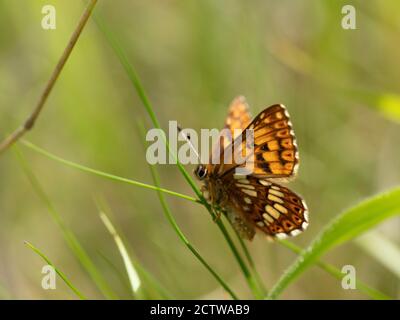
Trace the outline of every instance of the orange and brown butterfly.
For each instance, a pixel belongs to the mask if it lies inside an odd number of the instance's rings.
[[[237,173],[236,168],[249,166],[249,161],[239,164],[234,161],[227,163],[214,164],[210,159],[210,164],[200,164],[194,172],[198,179],[204,181],[203,192],[206,199],[216,208],[227,215],[233,226],[243,238],[252,240],[257,230],[273,238],[283,239],[287,236],[296,236],[308,227],[308,211],[304,200],[292,191],[277,183],[286,182],[295,176],[298,168],[299,158],[294,132],[286,108],[280,104],[272,105],[261,112],[251,121],[248,105],[243,97],[238,97],[231,103],[225,125],[225,130],[220,136],[220,143],[219,148],[214,148],[212,152],[217,153],[220,159],[225,159],[226,153],[232,153],[229,158],[233,160],[235,152],[243,152],[243,148],[248,144],[246,130],[252,130],[254,144],[250,156],[246,155],[250,159],[252,169],[249,174]],[[227,131],[232,133],[231,141],[225,137]],[[239,145],[244,146],[238,150],[228,146]]]

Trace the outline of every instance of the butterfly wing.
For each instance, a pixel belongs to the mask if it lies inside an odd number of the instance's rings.
[[[224,160],[220,164],[216,164],[213,168],[215,175],[222,176],[237,167],[248,169],[249,174],[262,178],[274,178],[287,179],[295,176],[298,166],[298,152],[295,137],[287,110],[283,105],[278,104],[269,107],[257,115],[253,121],[248,125],[241,135],[236,138],[233,143],[226,147],[221,156]],[[246,161],[240,164],[235,161],[240,156],[245,157]],[[245,132],[249,132],[251,131],[250,140]]]
[[[259,230],[270,236],[282,239],[288,236],[295,236],[307,228],[308,224],[308,211],[305,203],[302,198],[287,188],[269,181],[252,176],[237,176],[229,174],[223,178],[223,182],[227,184],[228,189],[230,190],[229,204],[235,212],[239,212],[248,225],[252,225]],[[251,240],[252,237],[245,236]],[[241,224],[246,225],[243,221]]]
[[[224,128],[229,129],[234,140],[240,133],[240,131],[234,129],[239,129],[244,130],[251,122],[251,116],[249,112],[249,107],[244,97],[243,96],[239,96],[232,101],[229,107],[228,114],[226,119]]]
[[[251,116],[249,112],[249,107],[246,100],[243,96],[237,96],[231,103],[228,110],[228,114],[226,118],[224,126],[219,135],[217,143],[213,146],[211,155],[209,163],[212,163],[211,159],[216,155],[222,155],[225,148],[232,143],[251,122]]]

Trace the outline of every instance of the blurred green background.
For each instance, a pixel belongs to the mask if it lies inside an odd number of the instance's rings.
[[[163,127],[167,128],[168,120],[177,120],[182,126],[196,128],[221,128],[230,101],[239,94],[247,96],[253,116],[270,104],[283,103],[288,107],[298,140],[301,163],[298,178],[289,186],[305,198],[310,210],[310,225],[307,231],[293,240],[297,245],[306,246],[325,224],[343,210],[367,197],[400,184],[400,44],[400,5],[397,0],[343,1],[260,1],[232,0],[100,1],[95,9],[115,34],[138,72]],[[121,298],[130,298],[129,291],[117,272],[124,273],[123,263],[111,237],[99,219],[93,196],[100,195],[107,201],[113,212],[111,219],[123,234],[137,259],[177,298],[229,298],[218,284],[180,241],[166,220],[155,192],[106,180],[64,166],[20,145],[21,150],[56,208],[87,250],[98,268]],[[56,85],[34,130],[26,136],[28,140],[64,158],[121,176],[153,184],[136,127],[136,121],[149,121],[143,107],[113,51],[94,22],[90,19]],[[43,261],[25,246],[23,241],[28,240],[44,251],[81,291],[91,298],[103,297],[67,247],[60,231],[24,174],[13,150],[0,156],[0,298],[52,299],[76,298],[58,278],[57,290],[43,290],[41,285]],[[0,0],[0,136],[4,137],[22,123],[37,101],[85,6],[83,1]],[[241,297],[252,297],[227,244],[203,207],[168,195],[168,202],[181,228],[204,257]],[[355,265],[358,277],[370,285],[396,298],[400,297],[400,278],[355,242],[329,252],[323,259],[339,268],[347,264]],[[357,290],[343,290],[339,281],[314,266],[284,292],[282,298],[329,299],[367,298]],[[266,286],[271,287],[295,257],[292,252],[259,236],[248,245]],[[162,187],[190,195],[194,194],[174,165],[159,166]],[[400,245],[399,218],[380,225],[375,231],[395,244]],[[57,30],[41,29],[41,8],[48,3],[57,9]],[[356,7],[357,30],[343,30],[341,7],[351,3]]]

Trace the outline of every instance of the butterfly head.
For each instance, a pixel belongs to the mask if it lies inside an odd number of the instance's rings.
[[[199,180],[204,180],[207,176],[208,172],[207,167],[201,164],[197,166],[197,167],[194,171],[194,173]]]

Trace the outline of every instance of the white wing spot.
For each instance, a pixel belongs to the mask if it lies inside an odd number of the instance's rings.
[[[250,198],[249,197],[245,197],[244,200],[247,204],[251,204],[252,202]]]
[[[274,195],[270,194],[268,194],[268,199],[274,202],[283,203],[283,200],[280,198]]]
[[[266,212],[272,216],[273,218],[278,219],[280,215],[280,213],[275,209],[271,206],[270,205],[266,205],[265,208]]]
[[[281,192],[274,189],[269,189],[269,193],[279,197],[284,197],[284,194]]]
[[[301,230],[297,229],[293,230],[292,230],[290,234],[292,235],[290,236],[296,236],[302,232]]]
[[[287,234],[283,233],[279,233],[275,234],[275,237],[279,239],[283,239],[287,238]]]
[[[242,188],[242,192],[251,196],[256,197],[257,197],[257,192],[253,190],[243,189]]]
[[[288,210],[283,206],[277,203],[275,203],[274,206],[275,208],[281,212],[281,213],[286,214],[288,213]]]
[[[237,183],[236,186],[241,187],[239,188],[244,188],[252,190],[255,190],[255,187],[251,185],[249,185]]]
[[[268,222],[267,224],[274,222],[273,218],[266,213],[265,213],[262,215],[266,222]]]

